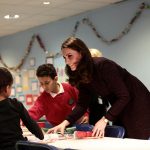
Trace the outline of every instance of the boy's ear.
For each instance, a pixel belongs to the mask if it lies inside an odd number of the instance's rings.
[[[9,86],[6,86],[1,90],[5,93],[7,93]]]
[[[8,84],[5,89],[5,93],[6,92],[9,90],[10,86]]]
[[[55,76],[54,80],[57,81],[58,81],[58,76]]]

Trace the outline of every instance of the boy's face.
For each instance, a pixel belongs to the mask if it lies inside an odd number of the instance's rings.
[[[41,87],[47,92],[49,93],[50,92],[56,92],[54,90],[57,84],[57,75],[53,80],[51,77],[47,76],[43,77],[38,77],[39,82]]]

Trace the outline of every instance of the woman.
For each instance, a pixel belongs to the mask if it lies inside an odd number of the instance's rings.
[[[69,78],[68,81],[79,89],[79,98],[78,103],[76,107],[70,115],[60,124],[54,128],[51,129],[47,132],[55,132],[59,130],[63,135],[65,127],[74,122],[80,117],[81,117],[89,106],[92,95],[95,91],[99,95],[100,95],[102,99],[107,101],[111,104],[111,108],[107,111],[106,115],[101,118],[95,125],[93,129],[93,136],[100,137],[104,137],[104,131],[108,121],[116,122],[123,126],[126,130],[126,138],[148,139],[150,135],[150,94],[147,88],[143,84],[143,83],[125,69],[120,66],[114,62],[102,57],[98,58],[92,58],[89,50],[82,40],[76,38],[70,37],[63,43],[61,48],[66,64],[66,72]]]
[[[109,103],[105,100],[104,102],[101,98],[101,96],[100,96],[96,93],[94,94],[93,92],[92,96],[92,100],[90,100],[90,104],[88,108],[90,113],[89,114],[89,124],[94,125],[95,125],[95,124],[100,118],[106,114],[107,109],[109,105]],[[89,49],[92,57],[101,57],[103,56],[101,51],[97,49],[93,48],[91,48]]]

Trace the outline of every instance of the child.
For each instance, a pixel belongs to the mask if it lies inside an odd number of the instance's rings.
[[[20,119],[21,119],[23,123],[29,130],[32,133],[37,137],[40,139],[43,139],[44,137],[42,131],[35,121],[32,120],[29,115],[27,111],[24,107],[23,104],[16,99],[15,98],[13,99],[9,98],[9,97],[11,93],[11,87],[13,83],[13,78],[11,74],[6,68],[0,67],[0,149],[7,150],[15,150],[15,145],[18,140],[26,140],[25,136],[24,138],[23,135],[22,130],[20,126]]]
[[[44,115],[45,115],[46,119],[51,125],[51,126],[55,126],[62,122],[71,112],[77,103],[78,96],[78,92],[76,88],[72,87],[70,84],[66,83],[59,83],[57,73],[55,67],[51,64],[43,64],[39,66],[36,72],[37,77],[39,81],[40,85],[44,90],[41,94],[37,99],[34,104],[28,111],[30,115],[33,119],[37,121]],[[78,121],[78,123],[87,123],[88,121],[88,113],[85,113]]]
[[[101,51],[97,49],[92,48],[90,49],[89,49],[92,57],[103,57],[102,54],[102,52]]]

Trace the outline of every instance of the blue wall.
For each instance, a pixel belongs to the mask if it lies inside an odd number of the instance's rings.
[[[128,24],[131,19],[135,14],[143,0],[131,0],[120,3],[111,5],[75,16],[71,17],[55,22],[47,24],[8,36],[2,37],[0,39],[0,53],[2,57],[8,66],[15,66],[19,63],[21,58],[25,55],[25,52],[32,35],[35,34],[39,34],[45,46],[50,53],[55,53],[60,52],[61,43],[69,36],[72,34],[75,25],[77,21],[81,21],[84,17],[88,17],[92,22],[99,33],[100,33],[107,39],[112,39],[116,37]],[[97,38],[91,28],[85,24],[81,24],[76,35],[78,37],[82,39],[86,43],[89,48],[96,48],[101,50],[104,56],[113,60],[117,62],[124,67],[130,72],[136,76],[150,89],[150,70],[148,66],[150,65],[150,29],[149,31],[150,23],[150,9],[144,9],[142,14],[132,27],[129,33],[122,38],[118,41],[111,44],[107,44]],[[30,69],[29,61],[31,57],[36,57],[36,62],[34,69],[41,64],[45,63],[46,56],[47,56],[39,46],[37,41],[35,41],[30,54],[27,59],[22,68],[23,69]],[[64,61],[61,56],[54,59],[54,65],[57,67],[65,67]],[[145,0],[144,2],[150,5],[150,0]]]

